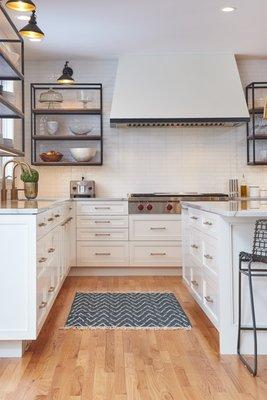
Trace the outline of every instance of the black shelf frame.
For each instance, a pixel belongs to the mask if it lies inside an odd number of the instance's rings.
[[[246,99],[249,109],[250,117],[251,121],[246,124],[246,130],[247,152],[247,165],[267,165],[267,160],[263,161],[257,160],[256,153],[256,145],[257,141],[263,141],[267,139],[267,135],[261,134],[256,134],[255,121],[257,115],[263,115],[264,111],[264,107],[256,107],[255,103],[256,97],[256,93],[257,89],[263,90],[264,88],[266,91],[266,97],[267,95],[267,82],[252,82],[246,86]],[[252,123],[252,132],[251,130],[250,123]],[[250,148],[252,143],[252,149]],[[266,148],[267,151],[267,145]]]
[[[0,38],[0,43],[18,43],[20,46],[20,70],[16,67],[3,50],[0,50],[0,81],[17,81],[21,82],[21,110],[11,103],[0,94],[0,118],[22,119],[21,136],[21,150],[16,149],[0,145],[0,156],[24,157],[25,153],[25,124],[24,120],[25,104],[25,96],[24,73],[24,41],[16,27],[1,2],[0,3],[0,13],[2,13],[8,25],[10,26],[16,37],[15,39]]]
[[[38,166],[99,166],[103,165],[103,89],[101,83],[77,83],[68,85],[45,83],[33,83],[30,85],[31,89],[31,164]],[[80,162],[76,161],[70,162],[65,161],[53,162],[45,162],[37,161],[37,142],[40,141],[84,141],[96,141],[100,142],[100,162]],[[82,136],[66,135],[37,135],[36,117],[41,115],[92,115],[98,115],[100,120],[99,123],[99,134],[95,135]],[[58,90],[79,90],[77,89],[95,90],[99,91],[99,102],[100,108],[84,109],[67,108],[49,109],[36,108],[37,101],[36,96],[36,91],[44,90],[44,91],[49,89]]]

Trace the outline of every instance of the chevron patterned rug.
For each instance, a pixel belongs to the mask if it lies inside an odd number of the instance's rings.
[[[142,292],[138,293],[134,292],[128,293],[95,292],[93,293],[76,293],[65,327],[65,329],[75,328],[82,329],[191,329],[190,322],[178,301],[173,293],[168,293]]]

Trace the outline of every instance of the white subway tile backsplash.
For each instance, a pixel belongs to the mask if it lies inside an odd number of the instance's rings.
[[[244,172],[250,184],[255,183],[267,189],[267,167],[247,167],[246,162],[246,137],[245,126],[234,128],[171,128],[115,129],[109,127],[109,117],[117,64],[116,60],[101,60],[97,61],[72,61],[76,82],[103,82],[104,122],[104,165],[100,167],[40,167],[40,195],[65,196],[69,194],[69,181],[73,179],[80,179],[82,175],[87,178],[96,180],[97,195],[102,196],[124,196],[129,192],[168,191],[227,191],[227,183],[229,178],[234,177],[240,178]],[[27,158],[30,159],[30,98],[29,83],[34,82],[47,82],[52,75],[61,73],[63,60],[51,62],[28,62],[26,66],[26,122]],[[244,85],[251,81],[266,80],[267,60],[244,60],[238,62],[241,78]]]

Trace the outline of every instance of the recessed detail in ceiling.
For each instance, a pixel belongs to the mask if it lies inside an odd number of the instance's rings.
[[[19,31],[22,36],[27,38],[30,39],[38,39],[40,40],[45,36],[41,29],[37,26],[37,22],[36,18],[35,11],[33,11],[30,19],[28,24],[21,29]]]
[[[225,6],[227,7],[223,7],[222,10],[222,11],[227,13],[232,12],[236,10],[236,8],[232,6]]]
[[[70,61],[66,61],[66,62],[63,69],[62,75],[57,79],[57,83],[62,84],[74,84],[75,82],[73,78],[72,79],[73,73],[73,69],[68,66],[69,62]]]
[[[13,10],[18,11],[25,12],[34,11],[36,8],[35,4],[30,0],[8,0],[6,3],[6,7],[7,7]]]

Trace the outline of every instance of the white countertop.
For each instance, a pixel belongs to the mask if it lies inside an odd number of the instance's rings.
[[[185,208],[191,207],[200,210],[209,212],[227,217],[262,217],[267,218],[267,199],[261,200],[254,200],[248,199],[246,200],[223,201],[215,202],[210,201],[204,202],[182,202],[182,207]]]

